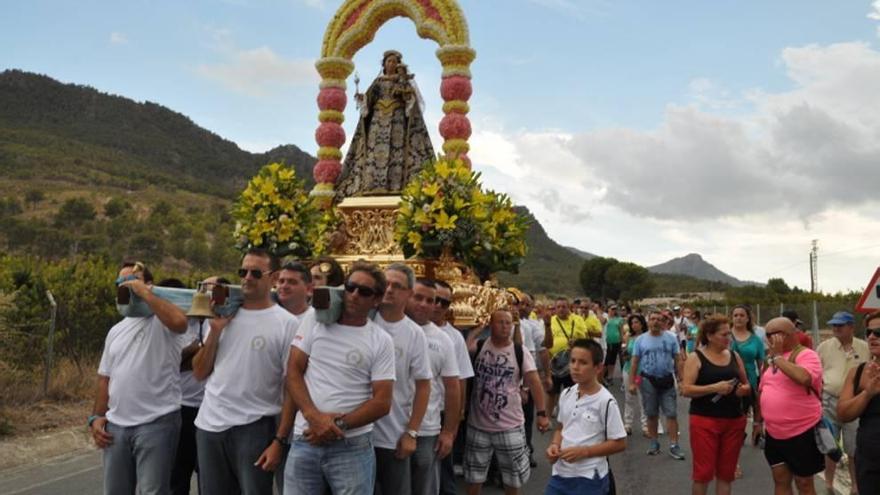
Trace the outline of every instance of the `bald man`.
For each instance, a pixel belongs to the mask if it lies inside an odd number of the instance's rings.
[[[823,384],[821,360],[816,352],[800,345],[797,338],[795,325],[786,317],[777,317],[766,324],[766,335],[769,345],[768,364],[760,380],[760,404],[765,426],[766,436],[765,456],[772,470],[776,494],[792,494],[792,480],[800,495],[815,494],[813,476],[824,469],[824,459],[816,444],[813,429],[822,417],[822,406],[820,398]]]

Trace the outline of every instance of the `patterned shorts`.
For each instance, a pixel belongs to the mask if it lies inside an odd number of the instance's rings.
[[[530,476],[530,468],[527,448],[523,426],[501,432],[487,432],[468,425],[467,432],[464,465],[464,476],[467,483],[485,483],[490,464],[494,453],[498,463],[504,485],[510,487],[522,487]]]

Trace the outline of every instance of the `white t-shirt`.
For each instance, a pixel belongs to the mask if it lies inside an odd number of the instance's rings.
[[[298,326],[297,318],[276,304],[269,308],[260,310],[249,310],[241,308],[221,333],[213,370],[206,381],[204,398],[195,422],[198,428],[212,432],[222,432],[232,427],[249,424],[265,416],[273,416],[281,413],[285,372],[291,343]]]
[[[321,412],[347,413],[356,409],[373,396],[372,389],[373,381],[395,380],[394,346],[390,335],[374,322],[370,321],[359,327],[336,324],[326,325],[312,320],[309,327],[303,326],[292,344],[309,356],[308,363],[304,378],[307,389],[316,408]],[[300,436],[308,427],[308,423],[300,410],[295,418],[294,433]],[[346,431],[346,437],[351,437],[372,431],[372,423]]]
[[[439,434],[442,428],[441,413],[445,407],[445,386],[442,378],[452,378],[460,379],[459,370],[452,342],[447,335],[433,323],[430,322],[422,327],[426,336],[432,376],[431,381],[431,390],[428,407],[419,432],[419,436],[434,436]]]
[[[584,395],[578,399],[577,384],[564,390],[559,399],[558,421],[562,424],[562,448],[597,445],[607,440],[626,438],[626,433],[618,406],[611,393],[603,387],[594,395]],[[597,471],[600,478],[608,474],[608,465],[606,457],[592,457],[570,463],[560,459],[553,466],[552,474],[564,477],[582,477],[593,478]],[[608,411],[606,436],[606,405]]]
[[[205,382],[197,380],[193,375],[192,370],[180,371],[181,391],[181,405],[196,408],[200,407],[204,394]],[[182,343],[181,347],[182,349],[199,340],[200,335],[199,330],[202,329],[201,336],[203,340],[207,335],[209,327],[207,321],[201,322],[196,318],[189,318],[187,332],[180,336]]]
[[[450,339],[453,345],[459,372],[460,379],[467,379],[474,376],[474,372],[470,356],[468,352],[466,342],[462,332],[455,328],[451,323],[447,322],[441,329]]]
[[[111,423],[126,427],[148,423],[164,415],[180,409],[181,394],[179,369],[182,349],[180,335],[171,331],[156,316],[144,317],[127,317],[112,327],[107,335],[97,374],[109,378],[109,407],[106,416]]]
[[[373,320],[391,336],[394,345],[395,377],[391,407],[389,414],[375,421],[372,436],[374,447],[394,450],[411,417],[415,390],[415,380],[428,380],[432,378],[425,335],[420,326],[406,316],[397,322],[389,323],[378,312]]]

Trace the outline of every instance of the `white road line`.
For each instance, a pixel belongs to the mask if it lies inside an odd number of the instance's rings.
[[[19,494],[44,486],[91,471],[102,468],[101,464],[77,471],[61,476],[40,482],[12,492],[7,492],[6,495],[14,495]]]

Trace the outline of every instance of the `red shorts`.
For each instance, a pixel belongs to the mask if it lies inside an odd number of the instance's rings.
[[[746,420],[745,416],[737,418],[718,418],[690,414],[689,419],[689,432],[693,463],[692,481],[707,483],[716,478],[721,480],[730,482],[734,481],[737,462],[743,443]]]

